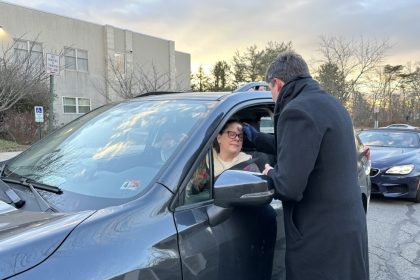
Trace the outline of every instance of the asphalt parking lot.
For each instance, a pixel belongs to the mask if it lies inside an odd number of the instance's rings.
[[[420,279],[420,205],[407,200],[387,199],[380,197],[373,197],[371,200],[367,218],[369,238],[370,274],[370,279],[377,280],[403,280]]]

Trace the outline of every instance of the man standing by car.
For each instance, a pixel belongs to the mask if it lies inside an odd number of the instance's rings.
[[[286,240],[286,276],[288,280],[303,279],[319,279],[360,280],[369,279],[369,271],[366,218],[362,204],[360,188],[358,184],[357,173],[356,152],[351,117],[338,100],[320,88],[319,84],[311,78],[307,64],[300,55],[290,51],[280,54],[267,69],[266,78],[275,103],[274,122],[275,136],[258,132],[249,125],[244,128],[245,133],[250,141],[254,143],[259,151],[276,154],[277,160],[275,167],[266,164],[263,173],[270,178],[274,186],[277,198],[281,199],[283,204]]]

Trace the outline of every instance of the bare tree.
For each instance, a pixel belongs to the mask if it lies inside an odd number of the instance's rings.
[[[394,105],[398,105],[399,96],[395,96],[400,93],[402,79],[401,78],[403,67],[402,65],[390,66],[392,65],[386,65],[383,70],[384,84],[383,92],[385,96],[384,102],[387,108],[389,108],[388,117],[388,121],[391,122],[393,121],[393,116],[396,115],[398,116],[398,108],[394,108],[393,109]],[[404,103],[405,103],[405,100],[400,100]]]
[[[366,127],[373,124],[374,121],[374,117],[371,113],[371,105],[369,102],[369,97],[368,99],[366,95],[364,95],[359,92],[355,92],[353,95],[353,105],[354,103],[352,114],[353,121],[356,127]]]
[[[405,116],[407,122],[411,122],[419,127],[420,123],[420,66],[419,62],[414,69],[410,63],[406,67],[406,71],[401,75],[402,81],[401,86],[401,90],[406,99],[406,109]]]
[[[391,47],[390,43],[386,40],[379,41],[371,40],[366,40],[362,37],[358,40],[350,39],[352,40],[345,39],[341,37],[331,37],[321,36],[319,50],[322,56],[320,63],[324,65],[335,65],[340,76],[344,78],[345,82],[341,91],[341,100],[344,104],[349,100],[353,93],[361,90],[365,84],[364,78],[375,70],[379,66],[380,66],[386,55],[386,53]]]
[[[376,75],[370,80],[370,92],[369,97],[371,101],[370,114],[373,115],[373,107],[376,106],[380,107],[379,117],[384,123],[403,122],[411,122],[415,123],[420,121],[420,116],[418,112],[420,112],[420,67],[413,70],[409,64],[407,66],[397,65],[394,66],[388,65],[378,70]]]
[[[120,67],[112,58],[108,58],[109,72],[104,78],[106,85],[119,97],[123,99],[128,99],[148,92],[165,91],[171,90],[180,91],[188,90],[181,87],[180,83],[176,83],[176,88],[171,88],[171,81],[169,73],[159,71],[157,66],[152,62],[148,68],[141,65],[137,65],[131,69],[125,69],[124,67]],[[108,102],[113,100],[111,96],[106,91],[106,89],[101,89],[96,86],[97,90],[104,96],[106,97]]]
[[[47,86],[45,82],[48,76],[45,72],[43,65],[43,57],[34,56],[34,48],[37,44],[35,40],[29,43],[29,48],[24,52],[16,52],[17,45],[21,40],[14,40],[14,42],[3,50],[2,57],[0,57],[0,112],[8,110],[20,100],[35,94],[46,94],[48,91]]]

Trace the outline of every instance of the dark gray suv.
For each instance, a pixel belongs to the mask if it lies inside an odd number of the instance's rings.
[[[212,157],[212,143],[226,121],[234,115],[258,126],[263,122],[265,132],[270,132],[269,125],[274,106],[269,92],[254,92],[245,93],[188,93],[151,95],[103,106],[83,116],[51,134],[16,157],[2,164],[0,186],[0,278],[31,279],[251,279],[284,279],[284,237],[281,201],[272,201],[273,192],[264,179],[257,174],[243,171],[227,170],[215,179],[212,164],[207,163]],[[206,191],[195,193],[191,191],[198,171],[208,179]],[[369,191],[367,186],[361,188],[363,201],[367,206]],[[364,163],[360,161],[360,175],[366,174]],[[366,158],[366,150],[360,149],[360,159]],[[274,159],[269,155],[264,155],[266,160]],[[369,182],[361,179],[361,186]]]

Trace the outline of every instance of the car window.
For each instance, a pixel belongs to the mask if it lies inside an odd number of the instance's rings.
[[[273,104],[266,104],[262,105],[259,105],[245,108],[235,113],[235,118],[243,122],[251,125],[258,130],[265,133],[274,133],[273,109]]]
[[[208,159],[213,159],[212,153],[214,149],[209,149],[206,153],[205,157],[199,161],[193,173],[189,179],[186,186],[180,195],[179,201],[180,205],[186,205],[206,201],[212,199],[212,190],[215,179],[213,171],[213,163]],[[250,107],[241,110],[235,113],[232,118],[252,125],[261,131],[267,133],[274,133],[274,128],[272,118],[272,105],[260,105],[256,106]],[[242,151],[251,155],[256,159],[261,158],[261,162],[274,164],[274,158],[273,156],[258,152],[251,148],[244,145]]]
[[[184,203],[186,205],[204,201],[208,200],[212,198],[212,184],[211,186],[212,179],[212,175],[210,167],[210,163],[209,159],[210,151],[206,155],[199,163],[188,182],[182,194]]]
[[[387,131],[364,131],[359,134],[360,139],[362,140],[363,144],[371,146],[393,147],[398,148],[416,148],[420,146],[419,139],[415,133],[405,132],[391,131]]]
[[[273,134],[274,132],[274,123],[271,117],[269,116],[263,116],[265,117],[261,117],[260,122],[260,132],[266,133],[270,133]]]

